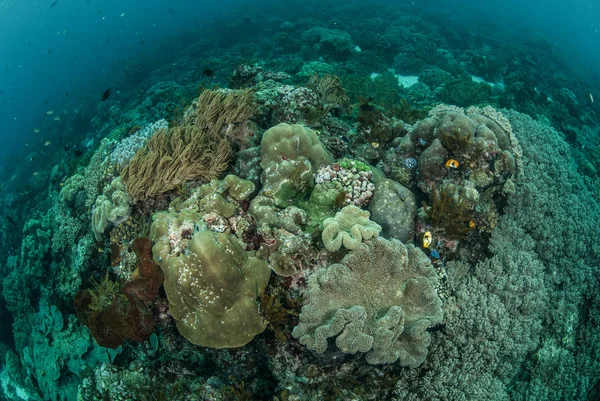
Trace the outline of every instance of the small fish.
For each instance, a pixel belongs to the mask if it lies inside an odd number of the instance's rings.
[[[52,49],[48,49],[50,50],[47,50],[47,55],[50,55],[52,53]]]
[[[35,157],[32,156],[30,159],[31,162],[35,161]]]
[[[424,233],[423,238],[423,248],[429,248],[430,244],[431,246],[432,239],[432,235],[430,231],[428,231]]]
[[[54,114],[54,111],[53,110],[49,110],[45,113],[48,115],[50,115]]]
[[[33,176],[38,176],[39,174],[39,172],[37,171],[33,173]]]
[[[73,155],[74,153],[74,156],[78,158],[82,156],[82,152],[78,150],[74,150]]]
[[[455,169],[459,167],[459,163],[457,160],[453,159],[450,159],[446,161],[445,166],[448,168],[453,168]]]
[[[422,147],[423,146],[427,145],[427,141],[425,139],[421,138],[419,139],[419,143]]]
[[[348,143],[350,141],[348,137],[344,135],[341,135],[340,138],[343,142]]]
[[[101,99],[102,101],[106,101],[110,96],[112,91],[112,88],[107,88],[102,95]]]
[[[59,116],[55,116],[54,119],[54,121],[59,121],[60,119],[60,117]]]
[[[435,258],[436,259],[440,259],[440,255],[438,251],[432,249],[430,253],[431,257]]]
[[[34,128],[33,131],[34,133],[38,133],[41,131],[37,128]]]
[[[126,15],[124,11],[120,16],[120,17],[124,17]]]
[[[204,69],[202,72],[204,76],[210,78],[214,78],[216,75],[214,71],[210,69]]]
[[[104,251],[101,247],[97,247],[99,248],[97,249],[98,253],[103,253]]]
[[[470,220],[469,223],[469,228],[474,229],[476,226],[475,222],[473,221],[475,220]]]
[[[16,227],[17,227],[17,225],[13,219],[9,216],[7,215],[6,217],[9,223]]]
[[[374,149],[378,149],[380,145],[378,145],[380,144],[376,142],[372,142],[371,145]]]
[[[57,1],[54,1],[50,6],[50,8],[52,8],[56,6],[57,5]]]
[[[589,92],[589,96],[592,103],[594,103],[594,99],[592,94],[590,93]]]
[[[51,145],[51,141],[47,140],[49,141],[45,141],[44,146],[46,147],[50,145]]]

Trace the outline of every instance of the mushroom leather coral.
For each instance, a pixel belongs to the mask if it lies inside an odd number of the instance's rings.
[[[413,368],[420,366],[426,358],[431,338],[427,328],[441,322],[443,317],[442,302],[435,290],[437,275],[428,258],[421,250],[411,245],[405,245],[394,239],[389,241],[379,237],[360,245],[345,256],[342,262],[317,271],[308,280],[307,299],[299,317],[299,324],[293,329],[293,336],[308,348],[318,353],[326,352],[333,342],[339,350],[349,354],[366,353],[366,361],[371,364],[389,364],[398,360],[401,365]]]

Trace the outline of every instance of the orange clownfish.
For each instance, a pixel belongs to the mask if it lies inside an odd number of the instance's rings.
[[[430,245],[432,241],[432,235],[430,231],[428,231],[424,233],[423,238],[423,248],[429,248]]]
[[[445,166],[448,168],[457,168],[459,167],[459,163],[457,160],[453,159],[450,159],[446,161]]]

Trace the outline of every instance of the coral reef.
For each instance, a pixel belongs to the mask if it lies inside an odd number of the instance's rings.
[[[296,2],[293,9],[270,2],[252,2],[229,11],[227,19],[199,20],[190,34],[168,38],[169,52],[147,41],[137,60],[124,62],[124,80],[115,74],[111,99],[83,95],[71,84],[71,96],[47,96],[48,107],[28,118],[23,149],[7,156],[0,187],[4,210],[0,223],[0,320],[0,399],[38,401],[175,400],[198,401],[261,400],[285,401],[410,400],[596,400],[600,391],[600,316],[597,226],[600,216],[599,85],[541,33],[519,35],[519,28],[467,23],[456,13],[436,13],[415,3],[399,9],[394,2]]]
[[[157,265],[152,261],[151,240],[147,238],[138,238],[133,241],[131,246],[137,257],[137,266],[133,279],[127,282],[119,289],[117,284],[112,282],[108,278],[108,271],[103,282],[96,285],[94,289],[81,291],[76,295],[74,303],[78,318],[88,326],[97,343],[101,346],[114,349],[121,345],[127,339],[138,342],[147,340],[154,331],[154,322],[152,314],[146,303],[155,299],[163,282],[163,277]]]
[[[321,236],[324,246],[328,251],[333,252],[338,250],[342,247],[352,250],[357,249],[362,242],[378,236],[381,230],[381,226],[369,220],[370,213],[353,205],[346,206],[332,218],[328,218],[323,221],[323,230]]]
[[[263,170],[261,177],[263,187],[261,191],[274,199],[277,206],[286,207],[291,200],[313,187],[314,183],[313,175],[319,166],[331,164],[332,160],[331,156],[320,142],[315,132],[301,125],[290,125],[283,123],[271,128],[264,133],[261,143],[261,161],[260,165]]]
[[[120,141],[110,155],[111,162],[115,164],[121,169],[122,169],[129,163],[136,153],[147,141],[151,137],[158,132],[168,133],[168,123],[164,118],[154,123],[148,125],[142,129],[138,130],[129,136]]]
[[[208,181],[216,178],[226,169],[231,149],[231,143],[242,139],[247,121],[253,114],[252,100],[249,92],[233,92],[204,91],[198,100],[196,113],[178,125],[172,128],[168,134],[162,131],[156,132],[136,154],[128,165],[121,171],[121,180],[135,201],[143,199],[169,191],[190,180],[201,180]]]
[[[336,347],[346,353],[366,353],[366,361],[372,364],[392,363],[398,360],[401,365],[416,368],[424,362],[431,339],[428,328],[442,322],[442,303],[434,289],[438,279],[426,255],[412,245],[405,246],[397,240],[378,238],[350,252],[341,262],[319,270],[308,281],[308,302],[302,309],[299,319],[299,324],[292,333],[305,346],[319,353],[327,351],[329,338],[335,337]]]
[[[385,179],[378,182],[375,189],[373,198],[369,206],[372,220],[380,225],[382,229],[382,235],[387,238],[396,238],[403,242],[411,242],[415,233],[414,221],[416,214],[416,201],[414,196],[407,188],[396,182],[390,179]]]
[[[315,183],[322,186],[325,189],[339,189],[335,197],[343,195],[345,204],[353,204],[360,207],[368,205],[375,189],[375,185],[371,183],[372,171],[365,169],[359,170],[360,167],[356,161],[342,161],[339,163],[335,163],[331,165],[321,167],[315,174]],[[333,182],[333,185],[328,184]]]
[[[120,177],[117,177],[108,185],[103,189],[103,194],[97,197],[92,213],[92,229],[96,240],[100,241],[106,229],[110,226],[116,226],[127,220],[130,214],[130,205],[131,199],[121,181]]]
[[[266,324],[258,312],[256,300],[263,292],[269,280],[270,270],[265,261],[249,255],[243,248],[236,238],[230,235],[207,230],[194,233],[192,228],[183,235],[190,238],[186,240],[185,253],[181,252],[183,245],[176,243],[172,233],[176,225],[184,225],[188,221],[198,220],[198,213],[190,215],[183,214],[178,217],[160,214],[156,217],[151,230],[151,236],[156,242],[153,249],[154,257],[165,275],[165,289],[169,302],[170,313],[175,318],[180,333],[194,344],[218,348],[240,347],[251,341],[254,336],[260,333],[266,328]]]

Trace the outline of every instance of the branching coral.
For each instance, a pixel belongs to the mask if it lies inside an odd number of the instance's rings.
[[[293,332],[293,336],[310,349],[323,354],[328,348],[328,339],[335,337],[335,345],[344,352],[353,354],[359,352],[366,353],[366,361],[372,364],[386,364],[399,360],[402,365],[414,368],[422,364],[426,357],[431,338],[427,328],[442,321],[442,303],[434,288],[437,282],[436,273],[426,255],[420,250],[411,245],[406,246],[396,240],[377,238],[350,252],[341,262],[315,272],[308,282],[308,301],[302,309],[298,325]]]
[[[226,168],[230,150],[229,142],[225,138],[210,134],[202,130],[196,125],[187,124],[174,127],[168,135],[163,132],[156,133],[136,154],[129,164],[122,170],[121,177],[127,189],[136,201],[169,191],[189,180],[202,180],[206,181],[217,178],[220,173]]]
[[[121,172],[122,181],[135,200],[143,199],[169,191],[190,180],[198,180],[207,181],[218,178],[228,165],[232,142],[241,141],[245,132],[245,124],[254,112],[251,94],[249,91],[236,92],[208,91],[203,92],[198,100],[198,107],[195,114],[185,117],[181,125],[172,128],[168,135],[163,131],[158,132],[138,151],[129,164]]]

